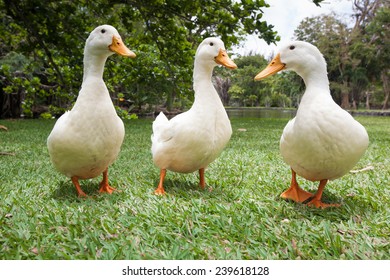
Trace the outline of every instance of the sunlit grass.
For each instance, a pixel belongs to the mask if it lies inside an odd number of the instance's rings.
[[[153,165],[150,150],[151,120],[135,120],[126,122],[126,138],[119,158],[109,170],[110,183],[120,191],[110,195],[99,195],[97,191],[100,178],[81,182],[83,190],[90,196],[86,199],[79,199],[69,179],[56,172],[50,162],[46,146],[46,139],[55,122],[48,120],[2,120],[1,124],[8,127],[8,132],[0,131],[0,152],[10,152],[16,155],[0,155],[1,176],[0,193],[0,259],[390,259],[390,252],[390,187],[390,118],[357,117],[370,133],[370,145],[368,151],[357,165],[356,170],[372,164],[374,170],[347,175],[329,183],[324,194],[324,201],[343,204],[340,208],[320,210],[284,201],[278,195],[289,185],[290,172],[280,155],[278,146],[280,134],[288,119],[232,119],[234,132],[231,141],[218,160],[211,164],[206,173],[208,188],[201,190],[198,186],[198,175],[168,172],[165,184],[167,195],[159,198],[153,194],[159,178],[159,170]],[[318,185],[298,178],[302,187],[314,192]]]

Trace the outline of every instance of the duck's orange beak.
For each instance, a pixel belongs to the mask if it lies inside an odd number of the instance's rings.
[[[272,75],[284,69],[285,69],[286,65],[285,64],[281,62],[280,55],[281,54],[277,54],[275,57],[269,64],[265,69],[255,76],[254,80],[260,80],[267,77]]]
[[[218,56],[216,56],[214,60],[215,60],[216,63],[226,67],[230,69],[236,69],[237,67],[237,66],[229,57],[226,51],[227,50],[220,49],[219,52]]]
[[[136,54],[127,48],[124,44],[121,38],[116,36],[113,36],[112,43],[109,47],[110,50],[120,55],[132,58],[136,58]]]

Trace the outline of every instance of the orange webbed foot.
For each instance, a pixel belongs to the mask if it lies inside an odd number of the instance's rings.
[[[296,187],[294,188],[290,187],[290,188],[283,192],[280,196],[281,197],[284,199],[288,200],[292,200],[299,203],[302,203],[307,200],[311,198],[313,195],[312,193],[305,191],[299,187],[297,189]]]
[[[72,176],[74,177],[71,177],[72,182],[76,188],[77,194],[78,192],[78,197],[84,198],[88,196],[83,192],[83,191],[80,186],[78,179],[78,177],[76,176]]]
[[[87,196],[82,190],[79,194],[78,192],[78,197],[83,198],[87,198]]]
[[[161,169],[160,172],[160,181],[158,186],[154,192],[155,195],[161,195],[159,196],[165,195],[165,191],[163,186],[163,182],[166,175],[166,169]]]
[[[307,205],[310,206],[312,206],[318,208],[322,208],[336,207],[340,207],[340,204],[328,204],[321,201],[322,194],[326,184],[328,180],[326,179],[322,180],[321,180],[317,191],[315,195],[314,195],[312,199],[308,199]]]
[[[166,194],[164,189],[162,186],[161,188],[159,187],[158,186],[154,192],[155,195],[160,195],[161,196]]]
[[[279,196],[283,198],[284,199],[292,200],[299,203],[303,203],[304,202],[314,196],[313,195],[313,194],[304,190],[300,188],[296,180],[296,174],[294,170],[292,170],[292,178],[290,187]]]
[[[108,180],[108,167],[103,173],[103,179],[100,185],[99,193],[105,193],[112,194],[113,191],[117,191],[117,190],[109,185]]]
[[[105,193],[112,194],[113,191],[117,191],[116,189],[107,184],[100,184],[99,194],[100,193]]]

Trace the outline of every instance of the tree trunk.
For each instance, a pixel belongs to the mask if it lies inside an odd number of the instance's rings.
[[[340,106],[344,109],[349,109],[350,107],[349,100],[349,96],[348,92],[342,92],[341,97],[342,99],[341,104]]]
[[[368,90],[366,93],[366,109],[370,110],[370,98],[371,94]]]
[[[383,105],[382,110],[385,110],[389,108],[388,103],[389,103],[390,89],[388,71],[388,69],[383,69],[381,73],[381,77],[383,84],[383,89],[385,98],[384,101]]]
[[[172,111],[173,107],[173,102],[175,94],[176,89],[174,85],[173,89],[168,91],[167,102],[166,101],[167,111]]]
[[[344,109],[349,109],[350,107],[349,99],[348,82],[344,81],[343,82],[343,87],[341,91],[341,104],[340,106]]]

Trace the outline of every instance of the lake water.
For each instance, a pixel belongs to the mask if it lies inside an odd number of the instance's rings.
[[[247,118],[285,118],[290,119],[294,117],[295,117],[296,111],[295,109],[270,108],[226,108],[227,113],[230,118],[238,118],[242,117]]]
[[[297,109],[272,108],[263,108],[243,107],[235,108],[229,107],[231,108],[225,108],[229,118],[280,118],[291,119],[295,117]],[[350,112],[353,116],[357,115],[376,116],[386,116],[390,117],[390,110],[386,111],[380,111],[376,111],[358,112],[353,112],[355,111]],[[148,115],[142,117],[149,118],[154,118],[158,115]],[[169,119],[175,116],[167,114]]]

